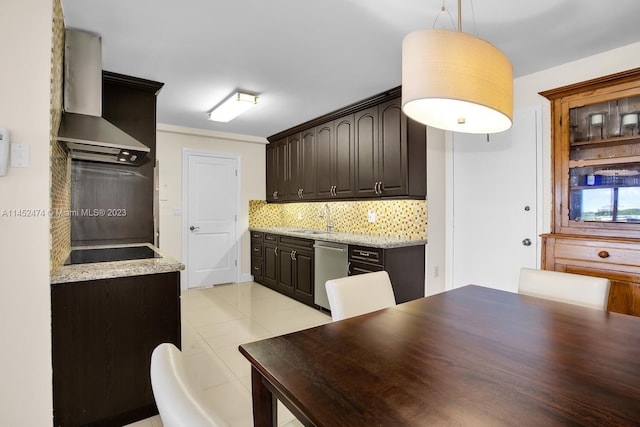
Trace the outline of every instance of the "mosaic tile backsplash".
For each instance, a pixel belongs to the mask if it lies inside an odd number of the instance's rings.
[[[52,42],[50,98],[50,193],[50,232],[51,236],[50,261],[52,270],[62,265],[70,250],[71,234],[70,217],[61,213],[70,211],[71,184],[70,160],[65,148],[57,141],[57,135],[62,113],[64,37],[64,19],[62,5],[60,0],[53,0]]]
[[[414,239],[427,239],[427,202],[423,200],[388,200],[296,203],[284,204],[270,204],[265,201],[251,200],[249,204],[249,226],[258,228],[265,227],[297,227],[301,228],[325,230],[327,222],[325,205],[328,205],[335,231]],[[370,213],[375,217],[375,222],[369,222]]]

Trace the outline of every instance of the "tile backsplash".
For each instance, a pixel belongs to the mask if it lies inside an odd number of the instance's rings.
[[[50,205],[50,232],[51,236],[50,261],[52,270],[61,265],[70,251],[71,234],[70,217],[64,214],[70,210],[70,186],[71,182],[70,165],[70,160],[65,148],[57,141],[57,134],[61,119],[62,111],[63,77],[64,33],[64,17],[60,0],[53,0],[52,42],[50,97],[50,192],[51,196]]]
[[[266,201],[252,200],[249,204],[249,227],[295,227],[313,229],[325,229],[327,222],[325,205],[328,205],[335,231],[415,239],[427,239],[427,202],[423,200],[384,200],[315,202],[280,204],[267,203]],[[371,222],[369,220],[375,217],[375,221]]]

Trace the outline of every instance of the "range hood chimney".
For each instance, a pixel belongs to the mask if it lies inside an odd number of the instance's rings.
[[[65,39],[64,82],[64,110],[58,134],[58,140],[66,143],[72,159],[120,164],[139,165],[146,155],[150,152],[149,148],[102,117],[102,76],[101,37],[92,33],[66,28]]]

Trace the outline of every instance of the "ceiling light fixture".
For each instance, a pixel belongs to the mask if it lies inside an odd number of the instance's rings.
[[[402,109],[407,116],[426,125],[455,132],[487,134],[505,131],[511,127],[513,112],[513,86],[512,67],[507,57],[493,45],[479,38],[462,32],[461,0],[458,0],[458,31],[434,29],[422,30],[410,33],[404,39],[402,45]]]
[[[228,122],[249,109],[256,104],[258,100],[258,96],[251,94],[237,91],[223,101],[210,112],[209,113],[209,120],[220,122]]]

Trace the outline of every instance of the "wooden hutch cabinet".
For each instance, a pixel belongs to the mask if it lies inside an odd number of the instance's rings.
[[[640,68],[547,91],[540,93],[551,101],[553,173],[553,215],[552,232],[542,236],[542,268],[547,269],[609,278],[612,282],[607,310],[640,316],[640,101]]]

